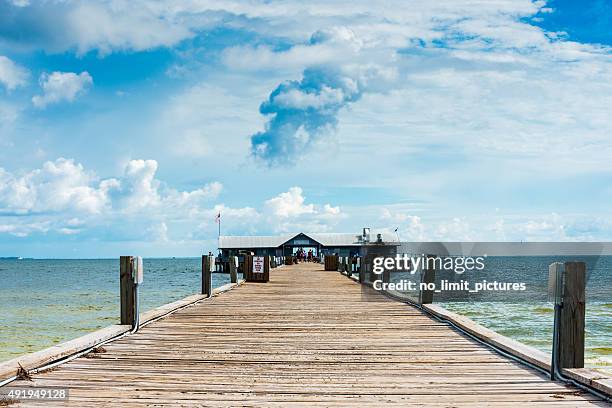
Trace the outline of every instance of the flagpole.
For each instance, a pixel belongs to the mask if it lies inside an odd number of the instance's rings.
[[[221,215],[219,211],[218,220],[218,252],[220,248],[220,241],[221,223]]]

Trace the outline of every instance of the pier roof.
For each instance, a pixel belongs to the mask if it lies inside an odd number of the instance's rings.
[[[276,248],[301,235],[305,235],[323,246],[333,247],[346,246],[358,246],[362,244],[358,239],[358,234],[350,233],[294,233],[275,236],[221,236],[219,246],[221,249],[232,248]]]

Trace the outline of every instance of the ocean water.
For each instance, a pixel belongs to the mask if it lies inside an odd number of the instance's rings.
[[[554,305],[548,301],[547,291],[548,285],[548,267],[552,262],[585,261],[587,270],[585,340],[585,366],[599,370],[612,376],[612,256],[513,256],[509,257],[488,257],[485,262],[485,269],[457,275],[453,272],[439,273],[436,280],[438,287],[442,278],[452,281],[466,280],[473,283],[485,279],[489,282],[525,282],[526,291],[500,291],[469,293],[459,291],[434,294],[434,301],[449,310],[465,316],[486,327],[506,336],[549,353],[552,348]],[[392,281],[403,279],[415,281],[421,280],[418,274],[411,277],[401,272],[391,276]],[[413,301],[417,299],[417,292],[401,292],[402,295]]]
[[[83,260],[0,260],[0,362],[23,354],[33,352],[83,335],[100,328],[119,323],[120,304],[119,299],[119,259]],[[153,259],[144,258],[144,283],[139,287],[141,313],[201,291],[201,258]],[[213,274],[213,288],[229,283],[229,274]]]
[[[552,346],[554,307],[552,303],[544,302],[540,303],[536,302],[511,303],[487,302],[469,303],[463,302],[441,303],[446,309],[465,316],[484,326],[501,334],[551,354]],[[585,329],[585,366],[602,371],[612,377],[612,300],[608,302],[595,302],[587,303]]]
[[[119,259],[85,260],[0,260],[0,361],[45,348],[119,322]],[[436,297],[435,302],[502,334],[550,353],[552,338],[553,305],[547,301],[546,292],[548,263],[565,259],[545,257],[491,257],[487,262],[487,269],[478,276],[461,275],[465,279],[481,279],[526,282],[528,290],[524,293],[481,293],[472,298],[464,298],[460,296]],[[612,256],[586,259],[588,273],[586,319],[586,366],[601,370],[612,375],[612,281]],[[201,285],[201,258],[181,258],[177,259],[144,259],[145,280],[140,290],[142,312],[199,292]],[[213,286],[217,287],[229,282],[229,275],[213,273]]]

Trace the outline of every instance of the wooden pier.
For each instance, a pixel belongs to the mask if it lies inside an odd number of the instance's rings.
[[[321,264],[304,263],[271,270],[269,283],[243,283],[226,292],[179,310],[140,329],[138,333],[126,336],[103,346],[103,352],[89,354],[32,377],[31,381],[21,380],[10,383],[11,387],[64,387],[69,389],[69,401],[59,403],[39,402],[39,406],[72,406],[76,407],[129,406],[373,406],[396,403],[405,406],[461,407],[468,406],[609,406],[592,395],[549,379],[544,375],[500,355],[411,306],[379,296],[363,296],[369,289],[336,272],[325,272]],[[36,406],[35,402],[20,402],[14,406]]]

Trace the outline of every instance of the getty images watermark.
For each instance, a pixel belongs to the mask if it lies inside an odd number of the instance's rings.
[[[440,272],[452,272],[456,275],[462,275],[466,272],[473,271],[485,271],[487,255],[479,256],[430,256],[423,254],[417,256],[405,254],[396,254],[395,256],[381,257],[374,258],[372,264],[372,272],[380,278],[372,281],[373,289],[380,291],[433,291],[437,293],[444,291],[463,291],[473,293],[484,291],[526,291],[526,282],[510,282],[488,281],[484,279],[475,282],[465,279],[441,279],[439,283],[433,282],[419,282],[406,278],[395,281],[385,281],[384,276],[385,272],[402,274],[410,276],[429,270],[434,270]]]
[[[366,284],[362,293],[364,299],[373,294],[382,293],[416,302],[424,294],[430,299],[431,292],[435,293],[435,302],[487,302],[528,303],[548,301],[549,265],[560,262],[584,262],[586,267],[586,281],[593,289],[588,292],[589,301],[606,301],[610,294],[601,288],[609,288],[609,272],[612,267],[612,243],[608,242],[395,242],[388,244],[365,246],[359,271],[361,281]],[[592,277],[596,280],[590,283]]]

